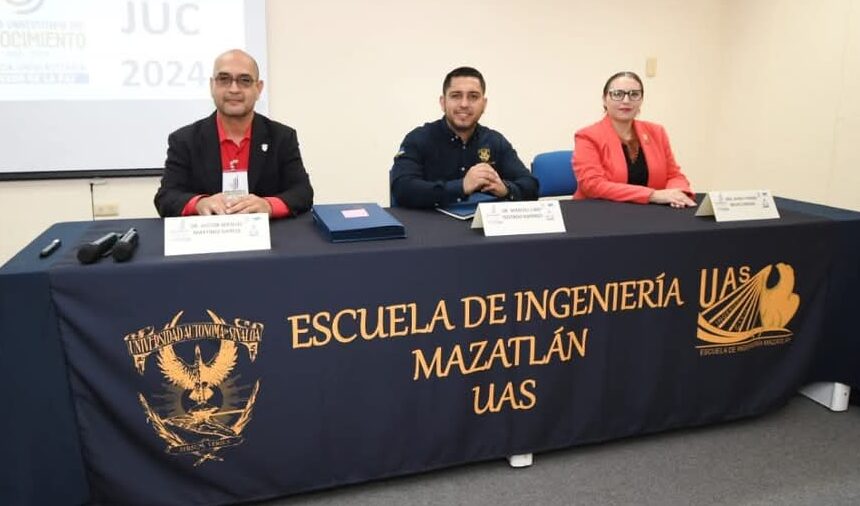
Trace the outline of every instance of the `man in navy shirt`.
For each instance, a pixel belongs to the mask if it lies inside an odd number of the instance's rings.
[[[478,124],[486,106],[485,81],[480,72],[470,67],[461,67],[449,72],[443,83],[443,93],[439,100],[444,114],[444,118],[415,129],[406,136],[395,158],[391,174],[391,188],[393,199],[399,206],[417,208],[431,208],[461,202],[477,191],[489,194],[503,200],[532,200],[537,198],[538,182],[525,167],[508,141],[498,132]]]

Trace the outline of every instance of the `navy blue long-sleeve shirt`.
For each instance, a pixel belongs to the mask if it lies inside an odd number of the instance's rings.
[[[467,171],[476,164],[486,162],[493,166],[508,188],[510,200],[532,200],[537,198],[538,182],[526,168],[511,145],[500,133],[479,124],[466,144],[450,129],[444,118],[418,127],[407,134],[395,158],[391,173],[391,189],[394,199],[400,207],[429,208],[448,205],[468,198],[463,191],[463,179]]]

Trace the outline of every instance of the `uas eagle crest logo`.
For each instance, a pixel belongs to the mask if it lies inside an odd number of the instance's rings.
[[[244,440],[242,433],[250,421],[252,412],[260,387],[259,379],[252,386],[238,384],[238,375],[231,377],[240,357],[240,346],[245,349],[252,363],[256,358],[265,325],[236,318],[231,326],[212,311],[206,310],[212,322],[179,323],[183,310],[176,314],[172,320],[159,331],[150,326],[126,335],[124,339],[139,374],[144,375],[147,358],[153,353],[157,354],[156,364],[164,379],[164,393],[151,397],[157,404],[138,392],[138,397],[146,416],[156,433],[167,445],[167,454],[194,456],[195,467],[209,460],[222,461],[216,452],[241,444]],[[186,352],[181,357],[176,348]]]
[[[741,268],[739,274],[730,269],[725,274],[719,294],[717,295],[719,273],[714,270],[709,284],[707,271],[703,269],[700,290],[700,304],[702,309],[698,317],[697,339],[706,343],[696,348],[713,350],[704,354],[716,354],[740,352],[762,345],[777,345],[789,342],[794,333],[786,327],[799,308],[800,296],[794,292],[795,276],[793,267],[784,263],[777,263],[775,274],[772,265],[767,265],[754,275],[750,275],[748,266]],[[768,286],[768,280],[772,277],[779,279],[774,286]]]

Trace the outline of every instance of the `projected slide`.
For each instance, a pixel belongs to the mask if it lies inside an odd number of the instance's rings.
[[[32,11],[23,16],[4,16],[0,38],[3,65],[0,69],[0,100],[35,100],[171,98],[198,98],[206,93],[211,62],[201,58],[212,54],[213,47],[244,47],[244,27],[234,22],[243,18],[243,2],[234,0],[202,0],[198,3],[103,0],[13,0],[8,2],[7,9],[17,6],[19,11]]]
[[[50,171],[159,168],[163,162],[166,137],[170,131],[212,112],[209,84],[214,56],[230,48],[243,48],[251,52],[265,70],[265,0],[0,0],[0,113],[4,118],[0,133],[6,139],[15,139],[12,156],[0,161],[0,173]],[[91,145],[80,151],[79,144],[88,144],[94,137],[100,139],[100,153],[93,155]],[[265,96],[258,108],[265,108]]]

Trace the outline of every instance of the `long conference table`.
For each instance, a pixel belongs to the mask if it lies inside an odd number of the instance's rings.
[[[589,201],[561,203],[567,233],[488,238],[461,222],[432,211],[390,210],[407,228],[407,239],[341,244],[327,243],[309,216],[272,222],[270,251],[164,257],[162,221],[153,219],[63,223],[52,226],[0,269],[0,389],[5,407],[0,418],[4,472],[0,474],[0,504],[223,504],[248,501],[480,461],[758,415],[780,407],[806,383],[831,380],[860,387],[860,350],[854,323],[860,296],[860,213],[777,198],[781,219],[731,223],[693,216],[695,210]],[[136,256],[129,263],[78,264],[75,246],[134,225],[142,238]],[[37,252],[53,238],[63,239],[62,249],[45,260]]]

